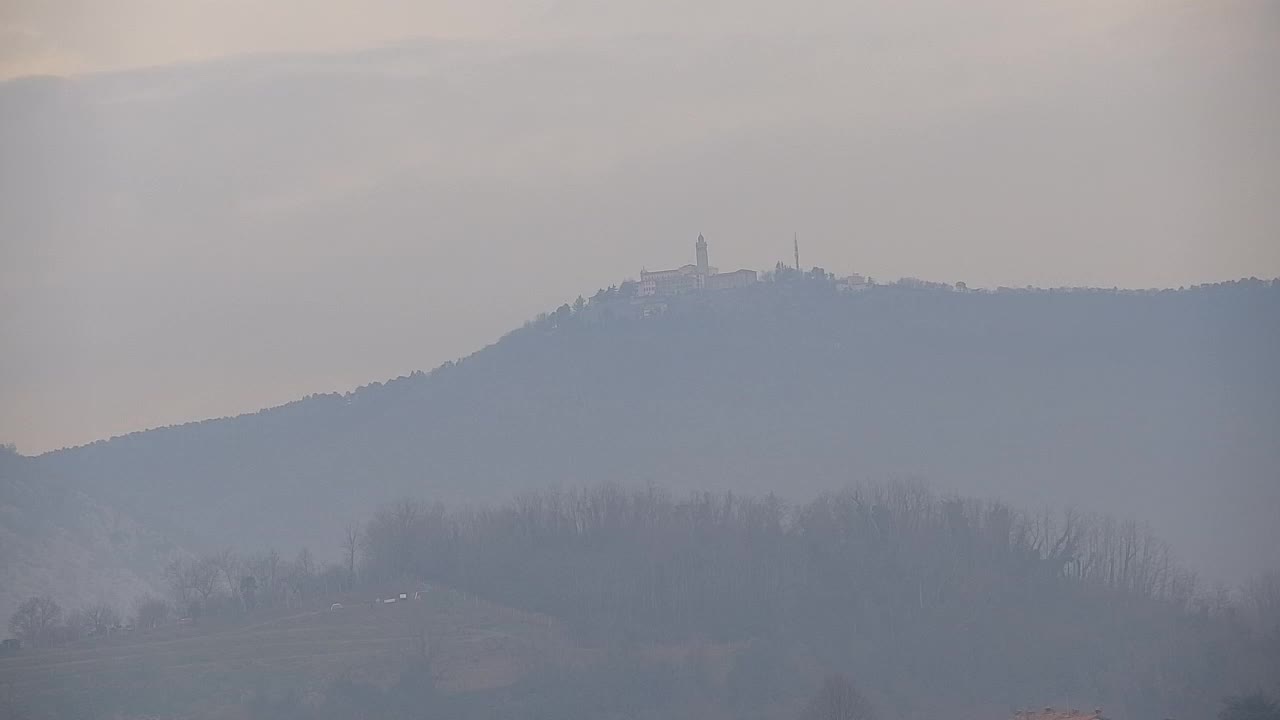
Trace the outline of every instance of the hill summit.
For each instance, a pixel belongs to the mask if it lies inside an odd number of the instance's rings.
[[[1013,290],[981,292],[916,282],[873,285],[855,292],[821,270],[801,274],[783,267],[753,283],[721,290],[636,299],[634,287],[610,288],[543,316],[463,360],[343,394],[318,395],[254,414],[145,431],[8,465],[103,506],[126,509],[140,524],[189,547],[311,547],[323,557],[336,554],[335,521],[358,520],[389,499],[410,495],[457,503],[493,500],[548,486],[657,483],[674,490],[774,492],[799,500],[854,481],[920,477],[940,491],[993,496],[1028,507],[1054,505],[1115,512],[1149,520],[1191,566],[1232,581],[1266,563],[1264,548],[1280,545],[1280,488],[1274,469],[1280,465],[1280,385],[1274,382],[1280,351],[1280,283],[1245,281],[1175,291]]]

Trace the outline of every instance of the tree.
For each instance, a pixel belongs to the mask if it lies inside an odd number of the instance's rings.
[[[354,588],[355,582],[355,563],[360,544],[361,530],[359,523],[350,523],[345,527],[342,543],[342,547],[346,560],[347,578],[346,582],[348,591]]]
[[[141,629],[151,629],[166,623],[171,611],[169,603],[161,598],[149,596],[139,600],[135,610],[135,617],[136,625]]]
[[[216,559],[212,557],[203,557],[192,562],[190,573],[193,588],[200,596],[203,603],[207,605],[210,597],[216,592],[221,572]]]
[[[200,600],[194,598],[187,604],[186,617],[193,623],[198,623],[203,614],[203,606]]]
[[[873,720],[875,716],[870,704],[857,690],[853,684],[847,677],[840,675],[830,675],[825,680],[817,695],[811,700],[802,717],[806,720]]]
[[[1219,714],[1219,720],[1280,720],[1280,705],[1261,692],[1257,692],[1246,696],[1231,697],[1227,699],[1224,707]]]
[[[294,575],[309,578],[315,574],[315,561],[308,547],[303,547],[299,552],[294,562]]]
[[[118,611],[108,603],[101,602],[80,611],[88,628],[96,635],[104,635],[121,622],[121,617]]]
[[[239,557],[229,547],[210,557],[210,560],[220,573],[227,586],[228,592],[234,596],[238,590],[236,580],[238,576],[241,563]]]
[[[1246,608],[1259,631],[1266,633],[1274,633],[1280,638],[1280,571],[1269,571],[1249,580],[1242,589]]]
[[[275,605],[280,594],[281,578],[280,568],[281,560],[279,553],[273,547],[266,554],[259,557],[255,563],[254,576],[263,579],[258,585],[259,596],[257,603],[265,607],[271,607]]]
[[[61,626],[55,629],[55,642],[60,643],[72,642],[81,639],[90,633],[91,625],[84,609],[76,609],[67,613]]]
[[[10,620],[9,625],[10,632],[19,639],[33,646],[38,646],[51,641],[63,611],[49,595],[30,598],[21,604]]]
[[[300,603],[305,605],[315,583],[315,562],[308,548],[303,547],[299,552],[295,560],[291,563],[286,563],[284,582],[287,589],[286,598],[287,606],[292,607],[294,603]]]
[[[564,303],[550,315],[550,322],[552,327],[559,327],[572,315],[572,309],[568,303]]]
[[[176,600],[180,606],[189,606],[192,600],[198,599],[207,605],[210,596],[217,590],[218,582],[221,572],[217,559],[210,557],[202,558],[182,558],[173,560],[165,569],[165,574],[173,590]]]
[[[257,602],[257,593],[258,585],[256,577],[252,575],[247,575],[240,580],[240,594],[246,610],[250,611],[256,608]]]
[[[442,559],[429,553],[433,540],[439,540],[445,531],[445,514],[442,505],[431,506],[415,500],[405,499],[378,509],[365,528],[362,547],[365,569],[375,581],[399,580],[405,578],[421,578],[429,576],[433,561],[438,562]]]

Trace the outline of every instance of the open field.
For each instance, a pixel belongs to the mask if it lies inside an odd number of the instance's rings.
[[[487,603],[443,589],[420,601],[403,601],[393,605],[347,604],[343,609],[266,613],[236,624],[209,621],[196,626],[173,626],[54,649],[26,651],[0,660],[0,716],[40,718],[164,715],[235,717],[235,709],[252,693],[291,693],[304,697],[340,676],[382,687],[396,681],[403,664],[429,657],[435,688],[446,693],[486,690],[512,684],[553,657],[569,661],[573,654],[556,624],[549,619]]]

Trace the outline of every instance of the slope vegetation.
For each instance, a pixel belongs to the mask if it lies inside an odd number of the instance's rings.
[[[24,598],[51,593],[69,609],[105,602],[127,611],[136,597],[155,592],[161,586],[159,572],[166,559],[177,550],[169,541],[110,505],[41,475],[35,461],[0,449],[0,620],[6,621]]]
[[[347,393],[313,397],[251,415],[153,430],[35,458],[40,477],[112,507],[126,508],[142,523],[192,547],[309,545],[324,556],[336,553],[336,527],[393,498],[409,495],[454,503],[501,499],[526,489],[600,482],[657,483],[670,488],[776,491],[799,500],[858,479],[924,478],[940,491],[995,496],[1021,506],[1074,506],[1148,519],[1193,567],[1232,581],[1267,563],[1265,549],[1279,545],[1280,387],[1280,285],[1255,281],[1162,292],[961,291],[888,285],[842,296],[829,279],[807,276],[670,301],[664,312],[642,318],[620,293],[602,293],[578,312],[567,307],[454,364]]]

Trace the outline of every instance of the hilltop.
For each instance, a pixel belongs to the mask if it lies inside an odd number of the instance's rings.
[[[1273,520],[1279,514],[1280,388],[1273,380],[1280,354],[1280,285],[1257,281],[1154,292],[1048,291],[963,292],[919,283],[876,286],[843,295],[826,274],[784,275],[749,287],[670,298],[646,317],[618,288],[540,318],[463,360],[343,394],[319,395],[253,414],[147,431],[29,459],[26,471],[48,486],[110,508],[123,508],[147,530],[188,548],[309,546],[323,558],[337,556],[336,528],[391,499],[409,495],[458,504],[499,499],[543,486],[655,482],[670,488],[778,492],[797,500],[860,479],[923,478],[940,491],[999,498],[1027,507],[1074,506],[1148,519],[1192,567],[1231,581],[1260,568],[1280,539]]]

